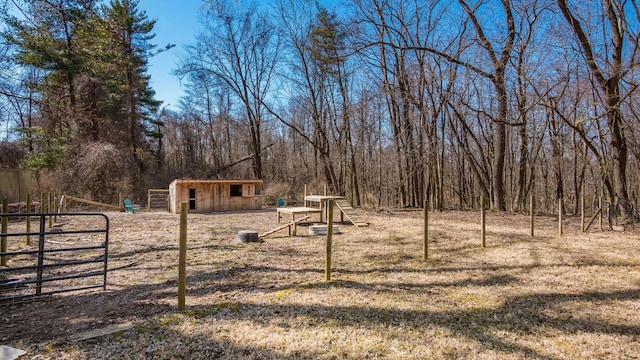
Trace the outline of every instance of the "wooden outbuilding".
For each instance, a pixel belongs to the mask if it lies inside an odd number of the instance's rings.
[[[246,210],[257,210],[262,208],[262,180],[208,180],[186,179],[176,179],[169,186],[169,208],[172,213],[180,213],[180,205],[183,201],[188,203],[189,212],[200,213],[229,211]]]

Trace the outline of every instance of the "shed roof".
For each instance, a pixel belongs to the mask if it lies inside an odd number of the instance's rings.
[[[176,179],[170,184],[193,183],[209,184],[226,183],[245,183],[258,184],[263,182],[263,180],[257,179],[214,179],[216,180],[208,179]]]

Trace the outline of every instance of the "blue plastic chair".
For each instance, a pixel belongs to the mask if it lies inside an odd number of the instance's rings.
[[[287,207],[286,206],[286,204],[283,198],[278,198],[276,203],[276,207],[279,208]]]
[[[141,206],[132,204],[131,200],[127,198],[124,200],[124,204],[125,210],[128,214],[128,212],[134,213],[141,208],[139,207]]]

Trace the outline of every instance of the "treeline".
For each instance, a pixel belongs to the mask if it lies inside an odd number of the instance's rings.
[[[559,198],[566,199],[565,209],[576,212],[582,192],[594,204],[598,196],[618,199],[626,211],[639,201],[638,76],[640,69],[640,10],[635,2],[612,0],[585,2],[561,0],[420,1],[352,0],[328,7],[311,0],[279,0],[266,4],[243,1],[204,1],[201,13],[202,31],[182,53],[176,72],[189,87],[178,111],[162,110],[149,87],[146,65],[155,50],[151,43],[153,24],[133,1],[116,1],[100,6],[94,1],[27,1],[20,19],[6,17],[4,64],[2,87],[4,120],[13,133],[3,145],[8,148],[18,137],[25,148],[21,165],[46,171],[58,186],[72,186],[94,197],[112,197],[119,192],[143,195],[145,187],[164,187],[175,177],[253,177],[265,179],[265,192],[301,194],[304,184],[327,184],[333,193],[347,196],[354,204],[368,206],[417,207],[427,198],[435,209],[477,207],[479,196],[486,196],[494,209],[523,211],[534,194],[540,209],[553,211]]]

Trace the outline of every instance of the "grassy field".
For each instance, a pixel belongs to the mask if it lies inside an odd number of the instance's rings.
[[[177,312],[178,240],[179,216],[166,213],[107,213],[111,222],[108,290],[61,294],[29,303],[0,305],[0,343],[28,351],[27,359],[463,359],[640,359],[640,230],[632,229],[622,232],[595,229],[580,234],[578,218],[567,218],[563,237],[557,235],[557,217],[537,217],[536,237],[530,238],[528,216],[490,211],[487,215],[486,249],[481,247],[479,212],[430,213],[430,258],[422,261],[422,219],[420,211],[372,211],[364,214],[371,225],[363,229],[341,224],[341,234],[334,235],[332,281],[324,281],[325,236],[307,236],[307,227],[299,227],[297,237],[286,237],[286,230],[265,238],[263,243],[242,244],[235,239],[239,230],[265,231],[277,226],[275,210],[258,212],[188,215],[188,286],[185,312]],[[122,323],[132,323],[130,330],[86,341],[69,340],[76,333]],[[64,218],[59,221],[64,229],[77,227],[74,219]]]

